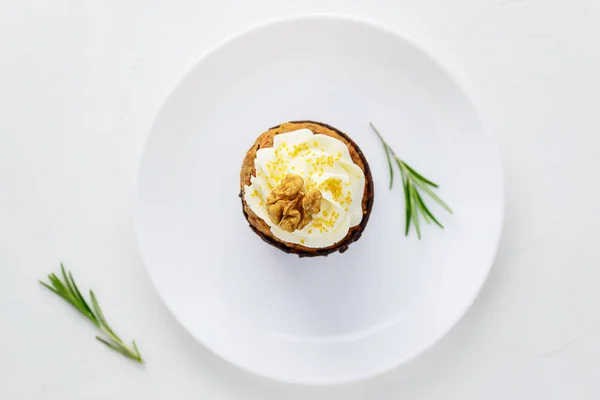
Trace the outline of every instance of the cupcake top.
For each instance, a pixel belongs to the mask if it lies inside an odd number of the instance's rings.
[[[274,136],[273,147],[259,149],[254,160],[255,176],[251,176],[251,184],[244,187],[244,200],[251,210],[269,226],[274,236],[283,241],[313,248],[322,248],[331,246],[340,241],[348,234],[349,229],[359,224],[363,217],[362,202],[365,186],[365,178],[363,170],[353,162],[347,147],[342,141],[323,134],[315,134],[309,129],[305,128]]]

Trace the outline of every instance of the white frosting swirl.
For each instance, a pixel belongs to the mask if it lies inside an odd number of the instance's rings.
[[[350,228],[359,224],[363,218],[362,205],[365,183],[364,171],[352,161],[348,148],[342,141],[323,134],[315,134],[307,128],[274,136],[273,148],[264,148],[257,151],[255,162],[256,176],[251,177],[251,184],[245,187],[244,198],[251,210],[268,224],[273,234],[279,239],[289,243],[299,244],[311,248],[321,248],[328,247],[342,240],[347,234]],[[271,192],[287,174],[299,174],[304,180],[303,193],[314,188],[319,190],[323,197],[320,212],[314,216],[312,221],[302,229],[289,233],[270,221],[266,207],[266,200]]]

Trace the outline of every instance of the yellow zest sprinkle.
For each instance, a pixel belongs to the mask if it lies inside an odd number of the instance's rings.
[[[324,223],[326,221],[321,218],[316,218],[318,219],[313,220],[313,227],[319,229],[321,233],[326,232],[328,232],[328,230]]]
[[[328,215],[328,213],[326,210],[324,212],[323,210],[323,214],[326,218]]]
[[[291,170],[295,170],[295,166],[292,166]]]
[[[291,156],[293,157],[297,157],[299,153],[304,151],[308,150],[308,145],[305,143],[301,143],[301,144],[293,146],[293,151]]]
[[[316,218],[312,223],[314,228],[315,228],[319,229],[321,233],[325,232],[329,232],[328,228],[333,228],[338,219],[339,215],[339,213],[337,216],[333,216],[333,214],[331,218]],[[311,232],[310,230],[309,233]]]
[[[308,234],[311,234],[312,232],[312,230],[308,230]]]
[[[304,244],[305,242],[304,238],[303,240],[302,238],[300,241],[301,244]]]
[[[332,195],[335,201],[340,202],[342,198],[343,194],[342,191],[341,180],[337,178],[329,178],[319,185],[325,190],[329,191]]]
[[[352,199],[351,194],[352,193],[348,192],[344,200],[346,202],[344,203],[350,204],[352,203]]]

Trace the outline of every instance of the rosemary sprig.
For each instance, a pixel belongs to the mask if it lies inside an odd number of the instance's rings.
[[[380,140],[384,148],[385,153],[389,168],[390,176],[389,188],[393,188],[394,178],[394,171],[392,163],[393,158],[400,172],[404,192],[406,211],[405,236],[409,233],[411,222],[414,225],[418,238],[421,239],[421,232],[419,222],[419,213],[427,224],[434,223],[443,229],[443,225],[436,219],[426,205],[418,189],[424,192],[448,212],[452,214],[453,212],[450,207],[437,196],[431,189],[440,187],[436,183],[426,178],[400,159],[371,122],[370,126]]]
[[[109,338],[106,339],[96,335],[96,339],[110,348],[135,361],[142,364],[144,362],[134,340],[133,343],[133,348],[127,346],[112,329],[106,320],[102,312],[96,297],[91,289],[89,292],[91,300],[91,307],[81,294],[76,284],[70,271],[67,273],[61,262],[62,282],[56,274],[52,273],[48,275],[50,284],[40,281],[41,284],[65,300],[87,318]]]

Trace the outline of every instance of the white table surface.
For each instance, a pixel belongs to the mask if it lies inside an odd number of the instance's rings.
[[[489,399],[600,399],[600,240],[600,160],[600,3],[594,0],[254,0],[250,1],[154,0],[0,0],[0,273],[0,399],[262,399]],[[496,137],[504,164],[507,202],[504,234],[489,278],[472,308],[448,336],[418,359],[383,376],[349,385],[329,387],[301,387],[272,382],[245,372],[215,356],[182,329],[162,304],[147,277],[136,243],[132,220],[132,193],[138,162],[150,124],[170,89],[210,46],[239,30],[274,18],[312,12],[335,12],[371,19],[397,29],[429,49],[449,68],[473,87],[478,106]],[[36,283],[48,273],[56,271],[61,260],[73,271],[82,286],[94,288],[110,321],[125,338],[136,338],[147,363],[143,368],[95,343],[93,326]]]

